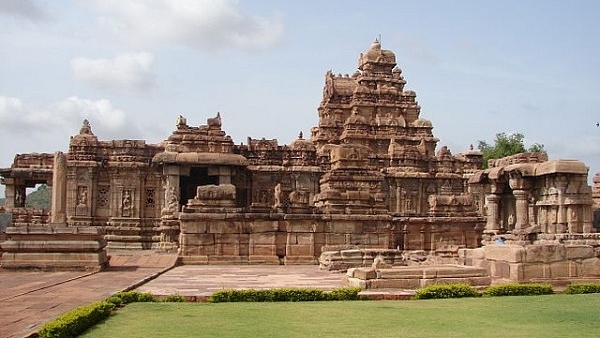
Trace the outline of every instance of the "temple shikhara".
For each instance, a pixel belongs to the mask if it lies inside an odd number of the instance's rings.
[[[349,279],[362,286],[385,282],[386,274],[369,275],[367,269],[435,265],[443,272],[445,264],[453,264],[453,274],[484,283],[493,277],[519,280],[600,277],[599,238],[593,225],[593,212],[599,208],[600,195],[587,184],[588,169],[582,162],[571,160],[549,161],[545,153],[526,153],[491,161],[484,171],[481,153],[473,148],[455,154],[439,144],[430,121],[423,117],[414,91],[405,89],[406,83],[393,52],[382,48],[377,40],[358,58],[358,70],[350,76],[326,72],[322,99],[318,107],[318,125],[286,146],[273,139],[249,139],[237,144],[226,132],[226,115],[214,114],[196,127],[183,116],[176,117],[174,132],[159,144],[149,144],[142,140],[101,140],[87,119],[70,141],[68,151],[51,154],[18,154],[11,167],[0,170],[6,190],[5,211],[12,213],[12,222],[1,241],[2,268],[101,268],[109,263],[107,250],[153,250],[178,251],[182,264],[318,264],[331,269],[360,268],[349,273]],[[26,188],[44,184],[52,187],[52,210],[25,208]]]

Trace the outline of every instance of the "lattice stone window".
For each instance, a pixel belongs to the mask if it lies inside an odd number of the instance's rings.
[[[147,188],[146,191],[146,202],[145,204],[146,208],[151,208],[155,207],[156,198],[155,189],[153,188]]]
[[[100,187],[98,190],[98,200],[97,198],[98,207],[102,208],[106,208],[109,207],[109,188],[107,187]]]

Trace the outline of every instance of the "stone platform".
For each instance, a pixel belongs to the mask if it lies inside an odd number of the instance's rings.
[[[376,269],[377,268],[355,268],[347,270],[348,284],[351,286],[356,286],[366,289],[417,289],[425,287],[429,285],[438,284],[464,283],[476,287],[485,287],[491,285],[491,279],[488,275],[486,269],[474,267],[457,265],[441,265],[437,266],[425,265],[423,266],[406,266]]]

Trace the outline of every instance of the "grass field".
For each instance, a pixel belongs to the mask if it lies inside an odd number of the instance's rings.
[[[367,301],[280,303],[136,303],[128,305],[107,320],[85,333],[82,337],[263,337],[491,337],[600,337],[600,294],[588,295],[558,295],[406,301]]]

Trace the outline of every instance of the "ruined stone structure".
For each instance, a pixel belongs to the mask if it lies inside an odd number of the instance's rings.
[[[496,160],[490,160],[490,168],[476,172],[469,180],[470,189],[481,208],[486,208],[487,219],[482,248],[459,251],[466,264],[488,268],[491,277],[516,281],[552,281],[600,278],[600,236],[593,227],[592,218],[594,207],[592,190],[587,183],[588,168],[581,161],[569,160],[548,161],[546,154],[534,153],[523,153]],[[598,191],[597,181],[594,191]]]
[[[357,247],[435,252],[449,247],[474,248],[480,244],[485,218],[481,216],[484,201],[467,194],[467,179],[481,167],[482,155],[472,149],[454,156],[445,146],[436,152],[437,141],[432,132],[432,122],[421,118],[415,92],[404,89],[406,83],[393,52],[382,49],[376,40],[369,50],[359,56],[357,71],[351,76],[326,73],[322,100],[318,108],[318,125],[311,129],[310,139],[305,139],[302,133],[289,145],[280,145],[276,139],[248,139],[246,144],[236,145],[223,129],[220,113],[199,126],[191,126],[183,116],[177,117],[176,128],[168,139],[158,145],[136,140],[99,141],[86,120],[78,135],[72,136],[68,153],[18,155],[12,167],[0,170],[7,193],[6,211],[13,212],[14,225],[9,230],[24,233],[35,227],[92,228],[103,234],[109,248],[179,250],[183,263],[265,263],[276,264],[315,263],[324,247],[352,245]],[[25,188],[42,183],[53,187],[53,203],[51,212],[24,209]],[[42,254],[48,250],[28,246],[28,240],[22,239],[17,251],[32,250]],[[577,206],[578,227],[585,228],[584,204]]]

